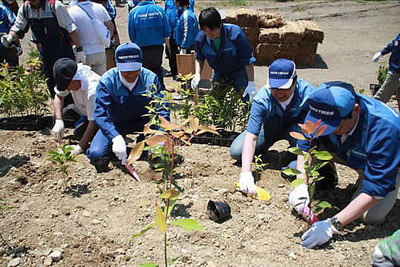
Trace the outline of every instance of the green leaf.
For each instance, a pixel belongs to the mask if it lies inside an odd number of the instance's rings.
[[[156,223],[160,231],[165,234],[166,232],[166,223],[165,219],[164,214],[161,209],[160,206],[157,206],[156,213]]]
[[[288,150],[290,153],[298,155],[303,155],[303,152],[300,148],[296,147],[290,147]]]
[[[329,208],[331,208],[332,207],[330,203],[326,201],[322,201],[318,203],[317,206],[318,207],[322,209]]]
[[[170,216],[172,212],[174,207],[177,202],[178,199],[176,198],[171,198],[169,202],[168,212],[168,216]]]
[[[318,170],[323,167],[329,163],[330,162],[326,161],[324,162],[317,163],[313,166],[315,166],[315,170]]]
[[[153,228],[155,225],[155,223],[153,223],[149,225],[142,229],[140,232],[133,234],[131,238],[130,238],[131,240],[137,237],[141,236],[149,230]]]
[[[314,198],[313,197],[315,192],[315,185],[317,185],[313,182],[312,184],[311,182],[311,186],[310,184],[308,188],[310,199]]]
[[[178,226],[182,227],[185,231],[199,231],[203,232],[204,230],[204,228],[199,224],[197,220],[191,219],[182,219],[178,220],[175,220],[170,223],[172,225]]]
[[[152,262],[148,262],[148,263],[139,264],[140,267],[159,267],[159,265]]]
[[[292,176],[297,175],[302,173],[299,170],[290,168],[285,168],[287,169],[282,170],[283,173],[289,176]]]
[[[334,157],[327,151],[317,151],[314,155],[316,159],[327,161],[332,159]]]
[[[290,184],[290,188],[293,189],[298,186],[304,182],[304,178],[300,178],[293,180]]]

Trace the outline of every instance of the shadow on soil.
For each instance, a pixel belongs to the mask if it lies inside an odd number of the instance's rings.
[[[91,192],[88,186],[89,185],[85,185],[77,184],[75,185],[73,185],[67,186],[65,190],[64,189],[64,194],[70,195],[74,198],[78,198],[85,194],[87,194]]]
[[[25,156],[15,156],[11,158],[8,159],[8,158],[1,156],[0,157],[0,178],[6,175],[11,168],[14,167],[18,168],[22,166],[28,162],[29,161],[29,157]]]

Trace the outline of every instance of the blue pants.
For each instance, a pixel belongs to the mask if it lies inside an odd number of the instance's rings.
[[[95,160],[100,159],[109,158],[111,150],[112,144],[112,140],[109,140],[100,129],[94,137],[88,150],[87,151],[87,155],[92,162]],[[148,118],[145,119],[130,125],[125,125],[118,127],[117,125],[117,131],[123,136],[134,133],[143,131],[144,123],[148,122]],[[144,138],[141,134],[138,139],[139,140]]]
[[[290,144],[290,146],[296,146],[297,140],[293,138],[288,133],[293,131],[300,132],[300,128],[296,123],[288,125],[283,124],[284,117],[273,117],[268,120],[268,122],[264,122],[257,139],[255,154],[256,155],[264,153],[277,141],[282,140],[287,140]],[[244,131],[234,140],[230,147],[230,154],[232,158],[237,160],[241,160],[242,152],[245,136],[247,131]]]

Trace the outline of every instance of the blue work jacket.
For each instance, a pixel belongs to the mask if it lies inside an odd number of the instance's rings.
[[[164,38],[170,37],[171,31],[166,15],[163,9],[152,2],[154,1],[142,1],[129,13],[128,26],[129,36],[131,41],[135,43],[141,47],[157,45],[164,45]]]
[[[239,26],[231,24],[224,23],[221,29],[221,38],[220,47],[218,51],[214,48],[211,40],[207,38],[203,31],[200,31],[196,37],[196,59],[202,60],[207,59],[210,66],[219,76],[224,76],[238,71],[244,69],[246,65],[254,63],[256,60],[253,55],[250,45],[244,33]]]
[[[384,48],[381,50],[381,54],[384,55],[390,53],[391,53],[389,60],[389,70],[394,71],[392,72],[400,73],[400,50],[399,46],[400,38],[400,33],[397,37]]]
[[[7,34],[8,34],[11,28],[15,21],[15,17],[11,10],[4,5],[0,3],[0,35]],[[3,44],[0,41],[0,48],[4,48]]]
[[[157,75],[147,69],[142,67],[138,80],[132,91],[122,84],[119,76],[119,72],[117,68],[113,68],[106,72],[100,79],[96,90],[95,121],[105,136],[110,140],[119,134],[115,125],[128,129],[130,128],[129,124],[134,124],[140,121],[144,125],[147,121],[142,117],[149,112],[146,108],[151,99],[143,95],[147,89],[156,90],[156,95],[162,98],[161,87]],[[160,115],[169,120],[169,112],[166,106],[161,106],[157,109]]]
[[[176,43],[177,46],[186,49],[188,49],[195,44],[195,39],[199,31],[199,27],[197,18],[195,14],[189,9],[185,9],[184,11],[179,18],[176,24],[176,27],[174,31],[174,39]]]

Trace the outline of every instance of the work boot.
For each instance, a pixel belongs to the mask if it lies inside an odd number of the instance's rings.
[[[108,168],[109,162],[109,158],[98,158],[100,159],[91,160],[91,164],[93,164],[95,166],[97,173],[108,172],[109,170],[109,166]]]
[[[336,168],[333,162],[329,162],[329,163],[317,171],[321,174],[319,175],[324,177],[323,179],[316,182],[316,186],[317,190],[325,190],[335,188],[338,183],[338,177],[337,173]]]

